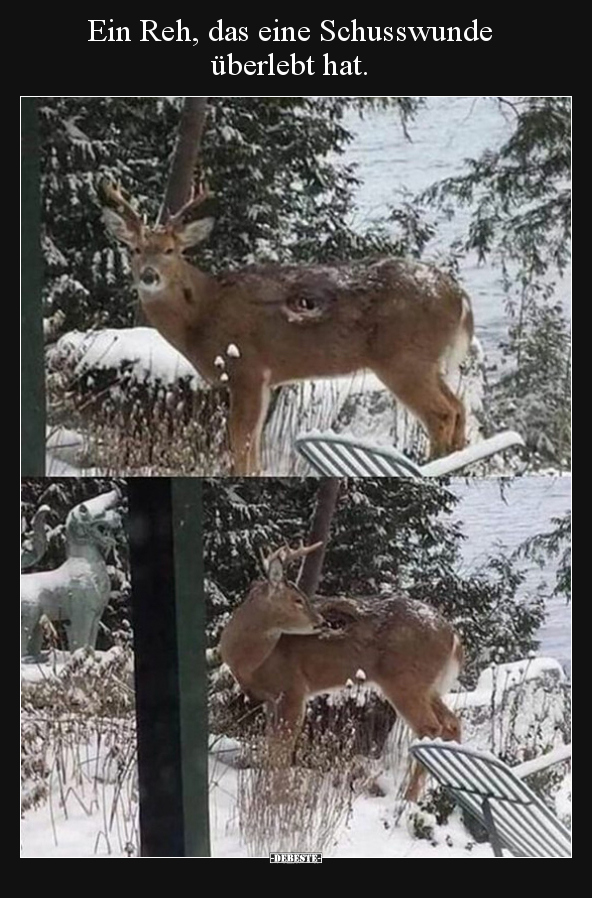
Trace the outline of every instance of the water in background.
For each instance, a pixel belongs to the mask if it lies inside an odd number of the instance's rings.
[[[527,538],[554,529],[550,518],[562,516],[571,506],[571,476],[565,475],[558,477],[532,476],[512,479],[506,482],[502,493],[498,479],[471,479],[453,481],[452,491],[461,498],[452,515],[454,520],[463,522],[463,531],[467,538],[462,544],[462,556],[467,569],[473,570],[502,544],[508,552],[514,550]],[[540,653],[556,658],[569,672],[571,664],[571,609],[562,598],[550,598],[547,602],[547,620],[539,635],[541,642]],[[552,559],[544,570],[524,559],[519,562],[520,568],[528,573],[521,590],[522,594],[532,593],[541,580],[545,583],[545,591],[551,593],[555,584],[556,560]]]
[[[358,210],[353,223],[361,229],[372,220],[384,217],[389,207],[400,203],[402,190],[418,193],[437,180],[462,173],[464,159],[477,157],[487,148],[496,148],[511,134],[511,119],[503,117],[494,98],[468,97],[430,97],[409,126],[411,142],[404,137],[398,115],[394,110],[372,112],[363,119],[353,112],[348,114],[345,125],[357,136],[344,155],[345,162],[356,162],[362,183],[356,198]],[[486,350],[489,362],[499,361],[498,342],[506,335],[507,320],[504,310],[504,296],[499,272],[490,265],[478,265],[475,254],[462,260],[460,265],[461,279],[471,297],[475,316],[476,334]],[[467,210],[460,210],[452,221],[442,223],[437,238],[428,247],[424,258],[437,262],[438,253],[444,253],[451,241],[465,232],[469,217]],[[558,288],[558,296],[567,307],[569,272]]]
[[[430,97],[409,127],[411,142],[404,137],[397,112],[390,110],[374,112],[361,119],[354,113],[348,114],[346,125],[356,136],[345,155],[345,162],[356,162],[361,183],[356,199],[357,211],[354,224],[362,230],[370,221],[385,217],[390,207],[400,202],[402,189],[416,194],[437,180],[462,173],[466,158],[479,156],[485,148],[496,148],[511,134],[511,120],[503,117],[495,100],[477,97]],[[456,481],[454,491],[462,497],[454,516],[464,522],[467,539],[463,546],[463,558],[468,567],[473,568],[501,543],[513,551],[525,538],[553,529],[549,519],[563,514],[570,506],[571,477],[528,477],[517,479],[507,485],[503,501],[497,480]],[[504,308],[504,295],[499,272],[490,265],[478,265],[474,255],[460,261],[461,278],[471,297],[475,314],[476,332],[486,351],[489,362],[499,361],[498,342],[506,335],[507,319]],[[569,669],[571,658],[570,609],[563,599],[548,600],[548,619],[541,632],[541,652],[555,657]],[[434,261],[455,238],[461,236],[469,220],[466,210],[460,210],[450,222],[442,223],[437,238],[427,247],[426,258]],[[522,591],[534,588],[542,578],[553,588],[556,565],[552,562],[544,572],[528,562],[522,562],[529,575]],[[556,292],[566,307],[570,271]]]

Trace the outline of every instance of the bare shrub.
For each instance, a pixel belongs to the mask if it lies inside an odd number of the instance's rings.
[[[242,839],[251,857],[263,857],[271,851],[294,852],[314,851],[331,852],[338,829],[349,819],[354,796],[355,762],[342,738],[337,738],[327,731],[304,756],[300,754],[292,767],[278,766],[268,740],[261,738],[251,741],[247,747],[251,766],[239,770],[237,799],[239,828]]]
[[[53,434],[58,434],[55,456],[60,458],[59,428],[81,435],[81,440],[65,460],[75,465],[121,476],[149,474],[160,476],[183,475],[223,476],[231,471],[227,429],[228,402],[224,391],[194,388],[190,377],[178,378],[173,384],[165,384],[158,380],[138,379],[131,365],[124,364],[118,369],[89,368],[79,371],[74,354],[52,357],[48,380],[48,418]]]
[[[301,737],[292,766],[287,767],[277,762],[276,744],[262,735],[254,736],[244,743],[249,765],[239,768],[237,798],[239,831],[251,857],[262,857],[272,851],[291,852],[331,852],[339,829],[349,820],[357,787],[363,776],[363,764],[354,752],[354,721],[350,720],[349,725],[337,732],[328,730],[315,734],[313,739]]]
[[[22,814],[47,804],[56,843],[56,819],[69,817],[73,806],[80,808],[89,816],[99,814],[101,822],[96,836],[95,851],[103,842],[109,854],[117,849],[136,855],[139,843],[136,762],[136,735],[131,647],[117,646],[102,654],[83,648],[62,662],[63,653],[53,653],[53,667],[38,667],[39,679],[25,679],[22,685]]]

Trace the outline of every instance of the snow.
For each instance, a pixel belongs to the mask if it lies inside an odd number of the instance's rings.
[[[562,667],[554,658],[536,657],[531,659],[509,663],[497,667],[493,666],[487,668],[479,675],[478,689],[484,689],[491,693],[495,690],[499,691],[514,685],[522,684],[526,681],[539,679],[544,672],[549,671],[554,672],[559,680],[565,680],[565,675]],[[500,683],[499,670],[503,670],[504,682]]]
[[[138,327],[84,332],[75,331],[64,334],[57,343],[53,352],[59,356],[75,353],[77,360],[76,373],[81,373],[90,369],[119,369],[121,365],[131,363],[133,375],[140,381],[159,381],[165,384],[170,384],[181,378],[189,378],[194,386],[203,383],[192,365],[179,353],[153,328]]]
[[[53,825],[46,809],[38,810],[27,816],[23,822],[21,832],[21,857],[87,857],[126,857],[125,851],[117,850],[110,854],[100,834],[101,822],[97,813],[88,813],[84,807],[73,801],[67,817],[63,813],[57,812]],[[112,786],[110,792],[115,790]]]
[[[335,835],[335,840],[328,856],[332,858],[361,857],[492,857],[489,845],[476,845],[457,819],[453,819],[444,827],[434,826],[433,844],[427,841],[415,839],[410,830],[411,822],[404,814],[397,826],[396,818],[402,809],[397,801],[392,777],[384,776],[379,779],[380,788],[386,790],[387,795],[371,797],[362,794],[354,798],[351,818],[340,825]],[[249,857],[248,851],[239,839],[235,800],[237,791],[238,771],[227,764],[217,754],[211,756],[210,765],[210,819],[213,857]],[[316,851],[319,847],[308,843],[307,834],[303,833],[293,851]]]
[[[564,745],[540,757],[522,763],[513,768],[514,772],[518,777],[523,778],[533,773],[546,769],[551,765],[571,758],[571,744]]]
[[[549,672],[555,675],[559,682],[566,682],[566,675],[560,663],[552,658],[540,657],[498,665],[492,665],[481,671],[475,690],[469,692],[453,693],[448,697],[456,699],[456,708],[480,707],[496,703],[503,703],[507,691],[513,687],[522,687],[526,682],[539,680],[542,674]]]
[[[455,811],[445,825],[438,825],[434,817],[413,804],[402,801],[401,781],[405,766],[399,753],[390,768],[383,762],[365,760],[360,773],[352,765],[345,811],[335,817],[335,828],[325,848],[325,857],[336,858],[361,857],[455,857],[493,857],[489,843],[477,844],[462,824],[459,814]],[[100,777],[94,784],[84,778],[61,789],[56,776],[51,780],[50,801],[24,815],[22,831],[22,857],[133,857],[125,849],[137,824],[137,785],[133,769],[126,782],[122,800],[115,795],[118,772],[109,753],[94,744],[84,748],[95,768],[95,756],[100,759]],[[240,834],[240,792],[255,771],[241,766],[242,746],[237,740],[222,736],[211,736],[209,745],[210,821],[212,857],[238,857],[261,856],[251,854]],[[530,680],[550,672],[563,677],[560,666],[552,659],[534,658],[506,667],[510,676],[524,676],[524,667],[530,671]],[[22,664],[21,669],[27,680],[59,675],[68,653],[56,653],[49,665]],[[567,775],[555,797],[557,812],[564,821],[571,817],[571,778]],[[319,851],[308,829],[294,835],[293,851]],[[495,688],[494,678],[486,670],[479,684],[485,695],[487,683]],[[332,772],[322,785],[329,795],[335,783]],[[309,777],[311,771],[301,770],[298,776]],[[108,664],[109,652],[98,662]],[[333,814],[332,806],[327,806],[326,815]],[[563,746],[556,755],[566,756]],[[325,807],[321,804],[317,812],[322,814]],[[361,669],[355,676],[363,679]]]

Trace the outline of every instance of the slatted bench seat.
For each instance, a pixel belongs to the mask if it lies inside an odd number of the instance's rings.
[[[524,781],[520,777],[569,757],[572,746],[563,746],[563,751],[556,751],[547,756],[512,768],[490,754],[450,741],[422,739],[413,743],[410,748],[411,755],[426,768],[452,795],[458,803],[486,827],[495,857],[504,857],[503,849],[507,850],[515,857],[571,857],[571,834]]]
[[[315,472],[324,476],[374,477],[379,476],[417,478],[438,476],[452,473],[478,461],[515,446],[525,446],[522,437],[516,432],[506,431],[461,450],[422,465],[417,465],[394,447],[377,445],[371,441],[361,440],[351,436],[329,432],[312,431],[297,435],[295,442],[297,452],[307,460]]]

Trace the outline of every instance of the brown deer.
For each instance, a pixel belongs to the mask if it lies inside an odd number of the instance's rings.
[[[269,736],[274,741],[276,754],[283,764],[289,764],[303,723],[306,703],[312,696],[351,684],[361,677],[376,687],[416,735],[460,740],[460,722],[441,700],[459,672],[462,661],[462,649],[459,637],[437,611],[425,604],[403,596],[375,599],[318,599],[313,603],[292,583],[286,580],[286,568],[296,559],[316,550],[321,543],[293,550],[284,547],[270,554],[265,562],[267,578],[252,584],[246,599],[234,612],[223,631],[219,647],[222,658],[247,696],[266,703]],[[416,766],[406,797],[416,801],[420,790],[422,776]],[[339,629],[330,629],[327,621],[339,622]]]
[[[394,258],[336,264],[254,266],[218,275],[207,275],[182,258],[184,251],[207,238],[214,222],[210,217],[188,221],[188,217],[203,201],[208,193],[202,190],[163,225],[149,228],[119,190],[104,180],[101,189],[107,203],[103,216],[109,231],[129,247],[134,284],[147,320],[187,359],[208,382],[226,384],[230,392],[229,435],[235,475],[260,473],[260,438],[273,386],[303,379],[336,377],[369,368],[422,423],[429,434],[431,458],[465,447],[465,410],[443,378],[442,368],[461,363],[472,339],[473,322],[469,298],[450,276],[426,264]]]

